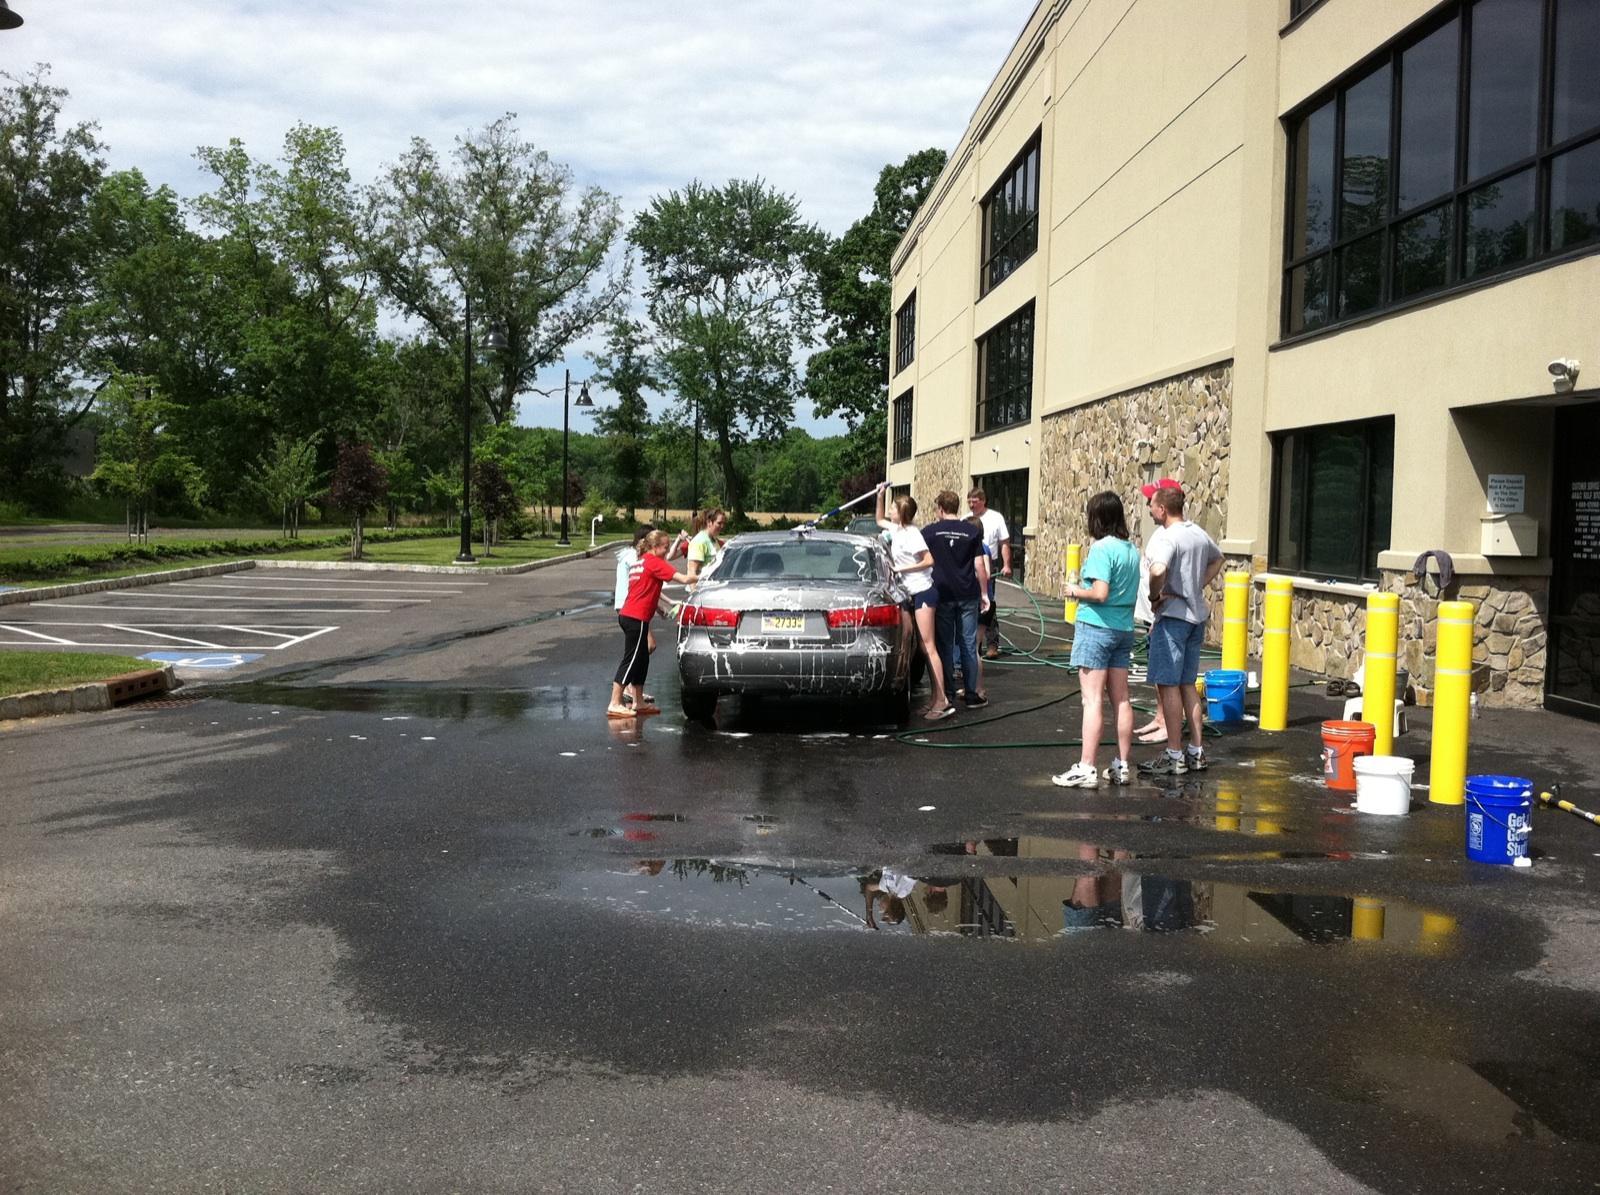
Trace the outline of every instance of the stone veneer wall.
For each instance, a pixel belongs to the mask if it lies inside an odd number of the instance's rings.
[[[960,512],[965,513],[965,494],[969,487],[966,477],[964,444],[958,443],[917,455],[913,463],[913,480],[911,493],[918,505],[917,523],[923,526],[940,518],[933,501],[939,492],[948,489],[956,492],[961,499]]]
[[[1400,666],[1408,670],[1420,702],[1428,704],[1432,690],[1439,600],[1465,600],[1475,604],[1474,687],[1486,707],[1535,707],[1543,704],[1547,651],[1548,581],[1540,577],[1460,576],[1442,596],[1424,595],[1412,573],[1383,569],[1381,589],[1400,594]],[[1294,596],[1291,630],[1291,664],[1298,669],[1330,677],[1351,678],[1364,655],[1365,597],[1297,589]],[[1256,585],[1252,588],[1251,655],[1259,659],[1264,591]],[[1252,562],[1230,559],[1227,567],[1264,571],[1265,561],[1258,557]]]
[[[1231,439],[1232,367],[1229,363],[1179,376],[1046,417],[1041,428],[1039,505],[1035,523],[1037,534],[1028,544],[1028,585],[1033,592],[1060,597],[1064,589],[1064,548],[1070,543],[1088,544],[1085,509],[1088,498],[1104,489],[1114,490],[1129,504],[1128,521],[1137,536],[1141,514],[1141,485],[1168,475],[1182,482],[1187,496],[1186,514],[1219,540],[1225,528]],[[1214,631],[1220,628],[1220,581],[1214,593]]]

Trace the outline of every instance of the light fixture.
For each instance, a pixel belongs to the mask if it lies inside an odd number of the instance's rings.
[[[1573,389],[1580,369],[1580,362],[1566,358],[1557,358],[1548,363],[1547,370],[1557,391],[1565,393]]]
[[[10,10],[5,0],[0,0],[0,30],[8,30],[20,27],[24,22],[20,15]]]
[[[578,407],[592,407],[595,405],[590,395],[588,382],[587,380],[581,384],[579,395],[573,401],[572,405]]]

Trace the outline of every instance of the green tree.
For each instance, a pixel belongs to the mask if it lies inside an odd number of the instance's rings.
[[[12,496],[34,491],[54,479],[64,429],[82,419],[94,401],[91,393],[73,388],[87,340],[96,245],[91,217],[93,200],[103,174],[103,147],[90,123],[61,127],[60,119],[66,91],[47,84],[48,67],[41,65],[22,78],[1,71],[0,106],[0,490]]]
[[[281,433],[273,436],[268,450],[247,469],[244,480],[246,488],[255,493],[279,516],[283,533],[287,538],[297,538],[304,504],[316,493],[318,486],[317,455],[317,435],[298,439]]]
[[[391,300],[449,344],[462,343],[463,291],[471,295],[479,317],[502,334],[506,344],[481,372],[482,398],[493,423],[513,422],[517,399],[542,368],[560,359],[568,346],[612,311],[627,288],[627,264],[613,254],[622,228],[619,200],[596,186],[578,190],[568,169],[520,137],[511,113],[458,140],[448,162],[420,137],[369,192],[365,225],[366,256]]]
[[[97,403],[102,426],[97,450],[98,457],[93,479],[127,503],[129,535],[139,542],[147,542],[151,502],[160,490],[177,490],[194,507],[205,498],[204,476],[168,426],[175,407],[160,394],[151,377],[116,374],[100,390]]]
[[[619,316],[611,322],[605,352],[591,356],[597,368],[597,379],[616,395],[615,405],[593,409],[594,427],[608,439],[610,452],[608,497],[631,510],[642,504],[646,496],[647,444],[653,422],[644,392],[657,383],[643,327],[636,321]]]
[[[759,181],[734,180],[719,188],[696,182],[654,200],[636,220],[631,237],[647,271],[649,310],[659,344],[662,377],[677,394],[680,412],[694,411],[715,441],[728,507],[742,515],[743,487],[733,459],[736,445],[749,439],[776,436],[793,418],[796,383],[794,358],[811,337],[818,309],[813,267],[826,235],[802,221],[797,202]]]
[[[887,427],[890,363],[892,254],[946,163],[946,151],[935,148],[912,153],[901,164],[884,166],[875,185],[873,207],[823,253],[817,273],[823,316],[823,347],[807,362],[806,391],[819,415],[842,415],[851,431],[850,467],[857,471],[883,461]]]
[[[473,466],[473,497],[480,513],[483,530],[485,556],[492,555],[492,544],[498,540],[498,526],[501,520],[513,516],[520,507],[512,482],[499,462],[491,457],[477,459]]]
[[[329,490],[329,499],[333,505],[347,513],[353,520],[351,560],[361,560],[364,548],[364,523],[366,516],[382,502],[386,496],[388,479],[370,444],[357,441],[344,441],[339,444],[336,467]]]

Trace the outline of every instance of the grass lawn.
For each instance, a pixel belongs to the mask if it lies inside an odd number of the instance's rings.
[[[362,561],[369,563],[451,565],[459,549],[459,537],[366,544]],[[559,546],[554,539],[508,540],[496,545],[491,556],[484,556],[481,542],[473,546],[479,565],[490,566],[514,565],[583,551],[588,548],[588,538],[574,538],[570,546]],[[349,548],[335,547],[275,554],[275,558],[329,561],[349,561]],[[625,539],[625,535],[598,536],[597,544],[617,543]]]
[[[0,650],[0,697],[40,690],[48,690],[76,684],[100,681],[129,672],[149,669],[157,666],[131,656],[64,652],[8,651]]]

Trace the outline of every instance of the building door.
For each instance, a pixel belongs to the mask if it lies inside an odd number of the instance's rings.
[[[974,476],[974,486],[984,489],[988,506],[1001,514],[1006,520],[1012,551],[1013,580],[1020,584],[1025,580],[1026,550],[1021,529],[1027,524],[1028,469],[1019,469]]]
[[[1546,689],[1549,708],[1600,720],[1600,454],[1600,402],[1557,411],[1552,542],[1553,566]]]

